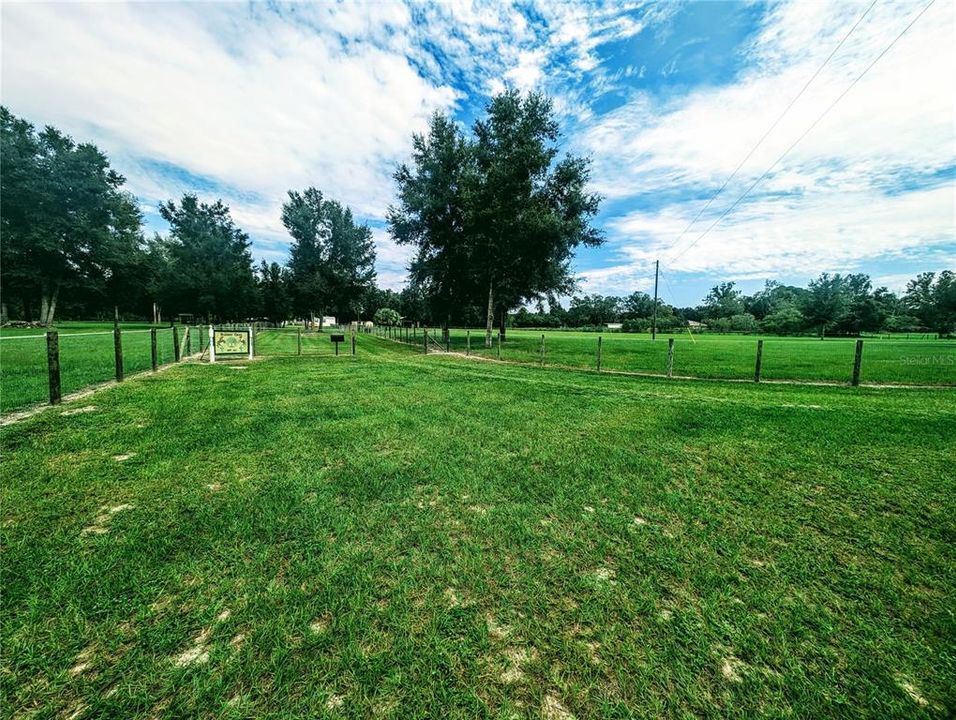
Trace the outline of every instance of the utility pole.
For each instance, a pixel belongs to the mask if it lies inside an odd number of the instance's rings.
[[[656,340],[656,339],[658,304],[658,287],[659,265],[659,259],[655,263],[655,274],[654,297],[654,302],[652,326],[652,340]]]

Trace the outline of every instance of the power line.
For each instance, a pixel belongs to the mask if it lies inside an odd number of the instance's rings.
[[[886,47],[814,121],[754,182],[749,188],[702,233],[689,245],[679,253],[667,261],[671,263],[677,260],[693,247],[737,207],[764,178],[777,166],[781,160],[793,150],[842,99],[896,43],[919,19],[937,0],[931,0]]]
[[[741,161],[718,189],[698,212],[673,243],[670,249],[674,249],[681,240],[713,202],[723,191],[739,171],[777,126],[797,101],[804,93],[876,4],[877,0],[873,0],[822,63],[762,136]]]

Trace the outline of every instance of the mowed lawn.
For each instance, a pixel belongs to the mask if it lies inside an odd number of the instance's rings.
[[[2,429],[2,687],[6,714],[28,717],[373,717],[418,718],[949,717],[956,708],[956,519],[956,393],[951,389],[859,389],[670,381],[517,366],[419,353],[365,336],[355,357],[269,358],[235,366],[188,364],[148,375]]]
[[[667,368],[668,338],[675,339],[673,374],[705,378],[753,379],[758,336],[703,334],[693,337],[687,332],[674,335],[662,334],[653,342],[648,333],[610,333],[601,334],[602,370],[664,374]],[[865,338],[861,377],[862,383],[883,384],[929,384],[956,385],[956,341],[907,339],[899,338]],[[761,376],[766,379],[848,383],[852,376],[856,339],[765,336]],[[541,364],[541,336],[545,336],[543,362],[547,365],[596,368],[599,333],[589,332],[508,330],[501,351],[503,360]],[[484,331],[470,330],[471,352],[490,357],[497,357],[497,336],[491,349],[484,348]],[[451,332],[451,350],[466,351],[469,330],[456,329]],[[440,338],[440,330],[430,330],[433,336]],[[421,342],[420,329],[416,339]]]
[[[49,398],[49,383],[47,356],[47,342],[44,330],[32,328],[19,329],[3,328],[0,338],[0,412],[6,412],[45,401]],[[94,384],[115,379],[115,349],[111,323],[99,322],[66,322],[57,326],[61,375],[61,389],[64,394],[74,392]],[[123,323],[121,327],[124,373],[131,374],[151,369],[151,352],[150,325],[146,323]],[[168,326],[157,327],[157,357],[160,365],[174,360],[173,330]],[[179,327],[180,339],[184,330]]]

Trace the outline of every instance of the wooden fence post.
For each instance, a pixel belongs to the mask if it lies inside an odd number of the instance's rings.
[[[859,338],[856,342],[855,354],[852,379],[851,382],[852,386],[858,386],[860,382],[861,365],[862,361],[863,345],[863,340]]]
[[[351,337],[351,341],[352,355],[356,355],[356,337],[355,333],[352,333]]]
[[[755,370],[754,381],[756,384],[760,382],[762,366],[762,357],[764,341],[762,339],[757,341],[757,349],[755,365]]]
[[[186,353],[187,357],[192,356],[191,343],[191,335],[190,328],[187,324],[184,329],[185,333],[185,339]]]
[[[667,373],[667,377],[670,378],[672,377],[673,366],[674,350],[674,338],[672,337],[668,339]]]
[[[602,336],[598,336],[597,353],[597,371],[601,373],[602,359]]]
[[[423,353],[427,355],[428,353],[428,332],[427,328],[423,330]]]
[[[174,349],[174,361],[178,363],[181,359],[181,354],[179,342],[179,338],[178,327],[174,324],[172,328],[172,333]]]
[[[545,335],[543,334],[541,335],[540,348],[539,352],[540,354],[540,361],[539,363],[542,368],[544,365],[545,343]]]
[[[49,381],[49,401],[51,405],[58,405],[61,401],[61,391],[58,340],[58,331],[49,331],[46,333],[47,345],[48,375]]]
[[[150,330],[151,358],[151,365],[153,372],[157,371],[158,367],[157,337],[157,331],[155,327]]]
[[[116,381],[119,382],[123,381],[124,377],[123,360],[122,350],[121,331],[118,325],[114,325],[114,351],[115,373]]]
[[[445,336],[445,340],[446,352],[450,352],[450,330],[447,330]]]
[[[466,330],[466,356],[470,356],[470,330]]]
[[[500,330],[499,329],[497,341],[498,339],[497,348],[497,359],[501,361],[501,347],[502,339]]]
[[[301,339],[301,327],[297,327],[297,355],[301,355],[302,350]]]

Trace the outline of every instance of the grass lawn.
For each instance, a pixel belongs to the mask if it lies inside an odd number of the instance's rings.
[[[357,357],[274,357],[236,366],[187,364],[135,380],[2,429],[2,687],[7,715],[46,717],[440,717],[444,718],[949,717],[956,708],[956,475],[956,391],[754,385],[656,380],[524,367],[429,355],[363,335]]]
[[[4,328],[0,337],[0,412],[6,412],[29,405],[46,401],[48,397],[48,380],[46,339],[44,330]],[[115,378],[113,324],[104,322],[66,322],[57,325],[61,373],[61,389],[64,394],[75,392],[91,385]],[[124,369],[126,375],[151,369],[150,323],[125,323],[121,325]],[[171,363],[174,358],[173,331],[168,325],[157,328],[157,352],[159,364]]]
[[[676,335],[660,335],[654,343],[648,334],[608,333],[602,335],[602,365],[603,369],[662,374],[666,372],[668,337],[675,338],[674,374],[705,378],[753,379],[757,336],[703,334],[692,338],[687,332]],[[930,384],[956,385],[956,341],[865,338],[861,378],[863,383]],[[855,339],[791,338],[767,336],[764,341],[762,376],[767,379],[850,382],[855,350]],[[545,335],[545,364],[569,367],[596,367],[598,333],[585,332],[509,330],[502,348],[502,360],[539,364],[541,335]],[[497,339],[491,351],[483,348],[484,331],[471,330],[471,351],[493,358],[497,352]],[[453,350],[465,351],[467,330],[452,330],[451,345]],[[440,331],[432,329],[431,334],[440,337]]]

